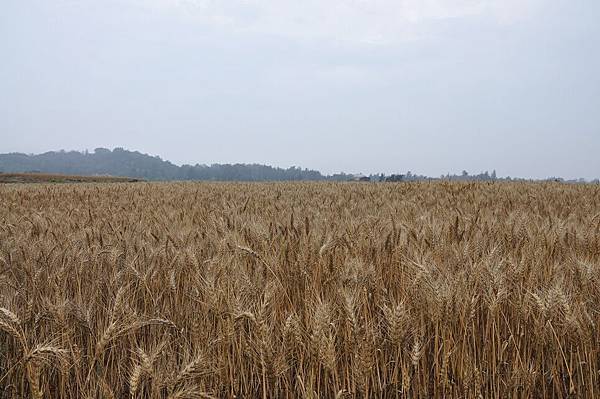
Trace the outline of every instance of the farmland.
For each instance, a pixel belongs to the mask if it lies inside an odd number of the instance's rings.
[[[0,183],[86,183],[105,183],[128,182],[136,182],[141,179],[123,177],[103,176],[88,176],[70,175],[58,174],[36,173],[0,173]]]
[[[569,397],[594,398],[600,396],[600,186],[551,183],[174,183],[141,183],[2,185],[0,193],[0,397],[143,398],[258,397],[355,397],[518,398]]]

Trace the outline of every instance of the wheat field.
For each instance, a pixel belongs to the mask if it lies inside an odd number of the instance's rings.
[[[393,398],[600,398],[600,186],[550,183],[459,183],[425,182],[393,184],[329,183],[143,183],[16,185],[0,186],[0,398],[194,398],[211,397],[304,398],[382,397]]]

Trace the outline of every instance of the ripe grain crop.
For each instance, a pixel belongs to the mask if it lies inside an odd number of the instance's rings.
[[[551,183],[435,183],[388,184],[332,183],[172,183],[29,185],[0,186],[0,398],[193,398],[212,397],[313,398],[375,397],[404,398],[600,398],[600,186]]]

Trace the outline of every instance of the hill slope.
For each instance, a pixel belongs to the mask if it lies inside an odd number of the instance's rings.
[[[326,178],[319,172],[295,167],[285,169],[256,164],[215,164],[208,166],[199,164],[178,166],[157,156],[152,156],[135,151],[130,151],[119,148],[112,150],[97,147],[94,152],[86,153],[74,151],[55,151],[34,155],[20,153],[0,154],[0,172],[7,173],[27,173],[31,172],[55,174],[82,175],[98,175],[125,176],[150,180],[230,180],[247,181],[294,180],[322,180]]]

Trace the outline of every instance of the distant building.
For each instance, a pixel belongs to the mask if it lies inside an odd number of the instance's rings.
[[[362,174],[356,174],[352,176],[352,181],[365,182],[369,182],[371,178]]]

